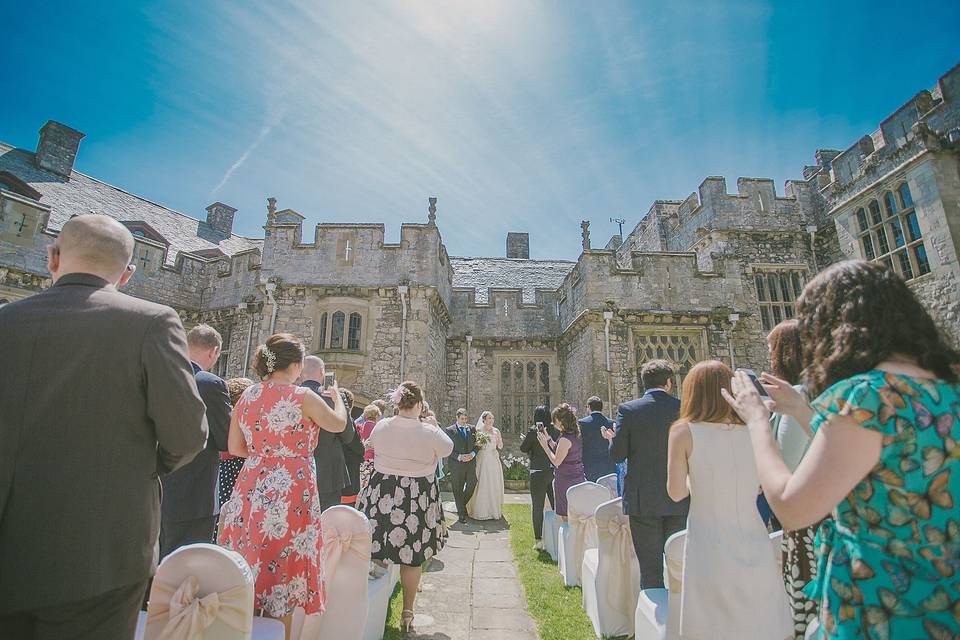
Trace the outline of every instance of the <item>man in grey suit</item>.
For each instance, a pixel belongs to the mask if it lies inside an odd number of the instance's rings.
[[[209,372],[219,358],[223,341],[218,331],[205,324],[198,324],[187,333],[188,355],[193,369],[198,390],[206,408],[209,437],[203,450],[189,463],[161,478],[162,487],[160,545],[160,555],[162,559],[181,546],[194,543],[212,543],[219,503],[216,490],[219,473],[219,451],[226,451],[232,406],[225,382],[218,376]]]
[[[628,461],[623,494],[624,511],[629,517],[632,540],[639,563],[642,589],[663,588],[663,550],[666,539],[674,533],[685,528],[690,499],[676,503],[667,494],[667,446],[670,426],[678,417],[680,402],[672,395],[674,372],[673,366],[665,360],[652,360],[644,364],[641,370],[641,378],[646,391],[642,397],[620,405],[617,419],[618,431],[606,430],[604,436],[611,440],[610,453],[614,462]]]
[[[132,277],[133,236],[121,224],[104,215],[83,215],[69,220],[47,252],[54,286],[36,295],[0,308],[0,352],[4,357],[3,382],[0,386],[0,638],[56,639],[131,639],[149,575],[155,570],[160,516],[158,474],[185,465],[204,445],[208,428],[187,355],[184,330],[176,313],[170,308],[131,297],[116,291]]]

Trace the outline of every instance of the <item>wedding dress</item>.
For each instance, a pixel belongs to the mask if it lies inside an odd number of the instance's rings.
[[[478,482],[474,493],[467,505],[468,516],[476,520],[493,520],[501,518],[504,490],[503,471],[497,446],[502,440],[499,430],[494,428],[489,431],[485,430],[481,422],[477,427],[477,433],[486,433],[491,439],[481,447],[477,457],[476,470]]]

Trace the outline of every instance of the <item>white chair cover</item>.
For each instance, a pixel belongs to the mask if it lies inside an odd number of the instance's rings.
[[[679,637],[683,567],[683,563],[686,535],[686,529],[669,536],[664,546],[665,568],[665,581],[668,591],[668,605],[667,636],[668,640],[675,640]]]
[[[633,548],[633,540],[630,535],[630,520],[623,512],[623,498],[617,498],[599,505],[595,514],[597,530],[597,571],[594,578],[595,584],[597,619],[594,626],[602,636],[633,635],[633,620],[637,605],[637,599],[640,594],[640,566]],[[584,576],[584,594],[587,593],[586,576]]]
[[[544,546],[544,550],[550,555],[555,563],[558,559],[557,549],[559,524],[555,511],[551,510],[545,510],[544,513],[542,533],[542,539]]]
[[[607,488],[592,482],[585,482],[570,487],[567,492],[568,511],[567,522],[569,527],[566,537],[561,537],[558,552],[560,558],[559,567],[565,586],[579,586],[584,552],[590,548],[596,548],[597,544],[596,524],[594,514],[598,506],[609,499],[609,492]]]
[[[391,596],[399,580],[399,566],[394,564],[384,575],[374,580],[368,580],[368,613],[365,627],[363,633],[363,640],[382,640]]]
[[[179,548],[164,559],[157,571],[151,588],[145,632],[146,640],[211,640],[251,638],[253,623],[254,582],[252,574],[246,562],[239,554],[211,544],[195,544]]]
[[[612,473],[599,477],[596,482],[601,485],[608,488],[610,492],[610,499],[612,500],[618,497],[617,486],[617,473]]]
[[[666,541],[664,549],[664,582],[667,589],[648,589],[641,591],[637,604],[634,621],[635,640],[676,640],[679,636],[680,608],[683,570],[683,561],[686,530],[674,534]]]
[[[323,535],[323,554],[327,599],[325,613],[306,616],[299,638],[303,640],[319,640],[323,638],[334,638],[346,640],[361,640],[368,613],[368,584],[371,549],[371,535],[367,517],[352,507],[339,505],[327,509],[321,515]]]

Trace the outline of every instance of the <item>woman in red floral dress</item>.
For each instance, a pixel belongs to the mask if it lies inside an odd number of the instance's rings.
[[[251,567],[255,581],[255,607],[289,624],[289,615],[298,605],[308,614],[323,612],[326,598],[322,560],[322,533],[313,454],[320,428],[335,432],[343,431],[347,416],[342,400],[335,386],[324,393],[334,402],[332,410],[317,394],[294,384],[301,372],[305,350],[301,340],[290,334],[275,334],[258,348],[254,367],[263,380],[245,391],[233,412],[228,441],[229,452],[246,458],[230,499],[222,507],[222,528],[219,534],[219,544],[241,554]]]

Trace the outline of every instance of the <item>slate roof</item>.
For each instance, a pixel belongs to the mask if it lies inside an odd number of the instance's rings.
[[[576,262],[501,258],[476,258],[450,257],[450,263],[453,269],[453,286],[457,288],[474,288],[476,292],[475,302],[484,303],[488,301],[487,288],[518,288],[522,290],[522,301],[526,303],[535,303],[535,290],[540,289],[555,290],[559,288],[567,274],[574,268]]]
[[[52,207],[48,228],[57,232],[73,215],[86,214],[92,211],[108,215],[120,221],[143,221],[170,243],[165,262],[172,266],[178,252],[203,252],[208,258],[219,251],[229,256],[249,249],[262,248],[263,240],[243,237],[235,234],[230,235],[217,231],[203,221],[155,203],[73,170],[70,181],[66,181],[61,177],[36,166],[33,153],[0,142],[0,171],[8,171],[42,194],[39,202]]]

